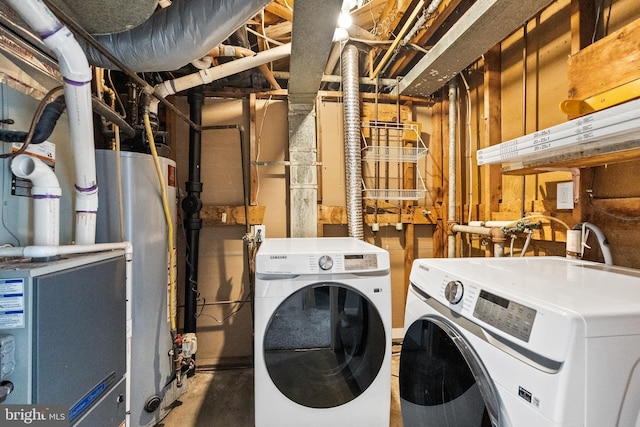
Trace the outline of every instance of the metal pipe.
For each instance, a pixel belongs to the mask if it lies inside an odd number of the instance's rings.
[[[343,49],[342,58],[343,96],[344,129],[346,188],[347,219],[349,236],[364,239],[362,204],[363,200],[361,185],[362,179],[360,141],[360,119],[358,49],[352,45],[348,45]]]
[[[447,220],[450,224],[456,221],[456,132],[457,119],[456,115],[457,91],[457,85],[454,77],[449,83],[449,89],[448,93],[449,101],[449,130],[448,169],[448,213]],[[448,258],[456,258],[456,239],[454,234],[450,233],[448,237]]]
[[[506,237],[501,227],[495,227],[473,226],[453,224],[449,228],[449,237],[454,236],[453,237],[455,243],[455,233],[464,233],[475,234],[488,237],[491,239],[494,244],[494,257],[500,257],[504,256],[504,246],[506,241]]]
[[[186,183],[187,196],[182,200],[182,207],[185,213],[184,225],[186,236],[186,247],[187,245],[185,276],[185,298],[184,333],[196,333],[196,319],[198,276],[199,234],[203,222],[200,217],[200,212],[202,208],[202,203],[200,196],[203,186],[200,175],[201,167],[201,131],[191,128],[189,134],[189,179]],[[198,86],[188,90],[188,100],[190,108],[190,119],[200,127],[202,122],[202,109],[204,102],[204,98],[202,86]]]
[[[471,226],[455,224],[451,228],[451,233],[462,233],[475,234],[489,237],[491,234],[491,228],[480,226]]]

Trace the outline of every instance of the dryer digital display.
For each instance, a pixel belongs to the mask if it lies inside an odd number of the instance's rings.
[[[530,337],[531,332],[536,313],[536,310],[486,291],[481,290],[473,313],[475,317],[523,341],[528,342]]]
[[[377,269],[378,267],[376,254],[360,254],[356,255],[344,255],[344,263],[345,271],[360,270]]]

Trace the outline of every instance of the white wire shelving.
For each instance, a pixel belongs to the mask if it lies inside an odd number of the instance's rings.
[[[421,137],[420,124],[411,122],[400,123],[394,122],[366,121],[361,124],[363,142],[361,152],[363,164],[363,198],[367,199],[388,200],[417,200],[425,196],[426,188],[418,167],[418,161],[427,155],[427,149]],[[408,165],[405,164],[413,164],[412,168],[415,178],[411,188],[407,188],[403,173]]]

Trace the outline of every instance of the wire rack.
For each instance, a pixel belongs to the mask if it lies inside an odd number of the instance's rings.
[[[426,193],[424,182],[417,166],[419,160],[426,156],[427,149],[421,137],[421,129],[418,123],[407,122],[403,123],[368,121],[361,124],[362,131],[363,191],[363,198],[367,199],[388,200],[417,200],[424,197]],[[414,164],[415,180],[412,184],[412,188],[407,188],[407,183],[404,178],[404,172],[407,164]]]

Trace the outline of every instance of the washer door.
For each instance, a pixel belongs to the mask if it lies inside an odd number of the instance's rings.
[[[399,371],[400,394],[403,423],[404,427],[423,426],[452,427],[486,427],[502,425],[499,421],[499,406],[496,392],[483,364],[467,341],[458,331],[453,323],[443,317],[435,316],[425,316],[409,326],[405,335],[401,352]]]
[[[272,316],[266,330],[262,349],[267,370],[273,382],[283,395],[301,405],[312,408],[331,408],[347,403],[361,395],[375,380],[382,365],[386,349],[386,340],[384,326],[380,315],[372,303],[365,295],[346,285],[332,282],[322,282],[303,287],[285,299]]]

